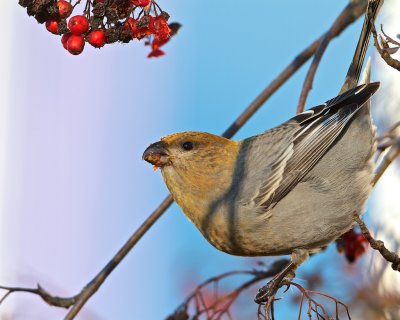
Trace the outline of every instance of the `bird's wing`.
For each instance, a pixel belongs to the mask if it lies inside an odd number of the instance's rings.
[[[246,181],[242,187],[241,199],[246,199],[241,205],[250,206],[260,213],[265,213],[289,193],[314,166],[336,140],[349,121],[379,87],[379,83],[372,83],[362,85],[348,91],[325,103],[310,109],[298,115],[281,125],[255,137],[247,139],[242,142],[244,146],[248,144],[244,161],[247,163],[245,173]]]

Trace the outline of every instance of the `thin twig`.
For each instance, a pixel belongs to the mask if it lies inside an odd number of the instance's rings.
[[[371,30],[373,37],[374,41],[374,45],[382,58],[388,65],[397,70],[400,71],[400,61],[395,59],[391,57],[390,52],[391,51],[386,49],[390,49],[386,41],[381,41],[381,44],[379,43],[378,38],[377,32],[374,24],[372,24],[372,30]]]
[[[39,285],[37,285],[37,288],[10,287],[6,286],[0,286],[0,290],[6,290],[7,292],[0,300],[0,304],[10,295],[15,292],[22,292],[35,294],[39,296],[47,303],[52,306],[67,308],[74,304],[78,295],[69,298],[53,296],[51,295]]]
[[[223,279],[229,277],[236,275],[252,275],[261,279],[264,279],[268,277],[271,277],[278,273],[287,265],[288,261],[287,259],[282,259],[275,262],[268,270],[264,271],[259,271],[255,270],[251,271],[247,270],[241,271],[232,271],[224,273],[214,277],[212,277],[200,284],[196,288],[192,294],[188,296],[184,303],[187,304],[193,299],[197,292],[201,290],[206,286],[212,283],[217,283]]]
[[[317,315],[317,318],[322,317],[322,319],[334,319],[329,317],[324,306],[311,297],[310,294],[318,295],[326,298],[333,301],[335,304],[335,315],[336,319],[339,319],[339,310],[338,305],[341,305],[347,313],[348,319],[352,320],[351,319],[348,306],[342,302],[331,296],[318,291],[310,290],[305,289],[300,285],[294,282],[290,282],[290,284],[297,288],[302,294],[301,299],[301,303],[299,309],[298,319],[300,319],[304,298],[306,298],[308,302],[308,309],[307,313],[311,319],[311,310]],[[322,316],[318,311],[319,308],[323,314]]]
[[[288,263],[288,259],[280,259],[274,263],[266,270],[253,270],[235,271],[227,272],[211,278],[198,285],[195,289],[168,319],[178,319],[177,315],[181,314],[183,310],[188,310],[190,304],[193,303],[196,305],[196,312],[194,316],[198,317],[204,314],[207,315],[207,319],[212,319],[217,320],[222,318],[222,316],[228,313],[230,307],[242,292],[256,283],[267,278],[272,277],[279,273]],[[220,296],[214,294],[215,300],[208,306],[204,303],[202,303],[203,308],[198,308],[197,299],[207,287],[214,284],[218,284],[221,280],[238,275],[249,275],[253,277],[225,295]]]
[[[381,254],[387,261],[392,263],[392,269],[400,272],[400,256],[394,252],[391,251],[386,248],[383,241],[379,240],[375,240],[370,233],[368,229],[365,224],[358,215],[354,215],[354,220],[358,223],[363,234],[366,239],[370,244],[371,247],[375,250],[379,251]]]
[[[394,145],[399,138],[398,128],[400,127],[400,121],[398,121],[385,133],[379,137],[378,137],[377,141],[378,143],[377,147],[377,151],[374,157],[375,159],[375,163],[379,163],[378,162],[387,149]],[[373,183],[374,186],[375,184],[378,178],[379,179],[377,175],[375,175]],[[378,169],[377,172],[379,171]]]
[[[400,272],[400,256],[395,252],[389,250],[385,247],[385,243],[381,240],[375,240],[372,236],[364,222],[361,219],[356,213],[354,216],[354,220],[357,222],[360,227],[361,231],[364,236],[368,241],[372,249],[377,250],[380,252],[380,253],[386,260],[387,261],[392,263],[392,269]]]
[[[358,43],[344,83],[340,92],[341,93],[357,85],[368,46],[372,25],[378,13],[379,9],[383,2],[383,0],[370,0],[367,9],[370,13],[365,16],[364,22]],[[308,71],[302,88],[296,112],[298,114],[304,111],[304,107],[309,93],[312,88],[314,78],[322,57],[327,47],[332,39],[332,36],[336,34],[340,28],[340,19],[337,19],[325,35],[314,55],[314,58]]]
[[[312,57],[324,39],[325,34],[312,43],[297,56],[268,86],[246,109],[224,133],[223,136],[227,138],[231,138],[246,122],[280,87]],[[367,5],[367,1],[351,1],[336,19],[333,24],[338,27],[332,31],[332,38],[338,36],[345,28],[356,20],[365,12]]]
[[[381,162],[378,168],[375,173],[372,183],[373,186],[377,185],[376,184],[382,176],[383,174],[392,162],[399,156],[400,152],[400,137],[397,137],[394,141],[390,148]]]
[[[329,30],[324,37],[315,54],[312,62],[303,85],[298,104],[296,111],[296,115],[304,111],[304,107],[309,93],[312,88],[313,81],[318,67],[322,57],[326,49],[332,38],[331,34],[333,33]]]

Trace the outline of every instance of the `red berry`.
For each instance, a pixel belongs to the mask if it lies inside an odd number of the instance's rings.
[[[130,28],[132,31],[136,30],[136,20],[131,17],[130,16],[124,24],[124,28]]]
[[[149,27],[151,31],[161,39],[165,39],[169,38],[171,30],[170,29],[167,20],[162,16],[158,16],[153,19],[150,20]]]
[[[78,35],[83,34],[87,32],[89,28],[89,23],[86,17],[81,15],[76,15],[71,18],[68,23],[68,27],[73,34]]]
[[[365,253],[366,249],[365,243],[367,243],[367,241],[363,235],[356,233],[354,229],[352,229],[342,235],[341,239],[337,242],[337,248],[339,252],[344,252],[347,260],[351,263],[355,262],[357,259]]]
[[[137,29],[134,35],[133,34],[133,38],[136,38],[140,40],[141,39],[152,34],[152,33],[148,27],[144,27],[144,28]]]
[[[150,28],[150,24],[151,26],[153,19],[154,21],[154,17],[150,15],[142,17],[136,24],[136,27],[134,32],[133,33],[133,38],[141,39],[152,34],[153,33],[151,29]],[[140,27],[137,26],[139,25]]]
[[[170,38],[161,38],[157,35],[156,34],[151,44],[153,50],[157,50],[158,49],[170,40]]]
[[[61,37],[61,41],[62,43],[64,48],[67,50],[67,42],[72,34],[72,33],[71,34],[70,32],[65,34]]]
[[[357,242],[361,243],[366,242],[364,243],[368,243],[368,242],[364,236],[363,234],[357,234],[356,239]]]
[[[94,30],[88,35],[87,40],[93,47],[98,48],[103,47],[106,41],[106,38],[104,30]]]
[[[80,54],[83,51],[85,43],[84,39],[82,35],[79,35],[71,34],[67,42],[67,49],[71,54],[76,55]]]
[[[71,13],[73,8],[71,4],[67,1],[63,0],[59,0],[58,2],[57,0],[57,5],[60,17],[61,18],[67,18]]]
[[[144,6],[150,5],[148,4],[152,1],[150,0],[131,0],[132,4],[136,5],[137,6],[146,7]]]
[[[45,25],[47,30],[52,33],[54,34],[58,34],[58,21],[54,20],[48,20]]]

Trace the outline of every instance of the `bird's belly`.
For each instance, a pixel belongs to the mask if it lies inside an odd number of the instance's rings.
[[[261,215],[254,215],[251,219],[243,217],[238,228],[237,244],[239,242],[243,255],[256,256],[289,254],[293,249],[302,248],[313,250],[317,250],[329,244],[351,228],[354,223],[353,214],[362,214],[370,189],[370,175],[360,172],[346,183],[342,183],[337,187],[327,182],[323,188],[315,186],[315,180],[311,179],[298,184],[295,189],[278,203],[269,213],[269,217],[265,218]],[[249,220],[255,222],[250,224]]]

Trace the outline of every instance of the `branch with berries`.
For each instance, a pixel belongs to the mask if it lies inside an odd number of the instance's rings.
[[[79,55],[83,50],[86,42],[96,48],[100,48],[107,44],[118,42],[127,43],[131,41],[145,39],[145,45],[152,47],[148,57],[160,57],[166,53],[159,48],[168,42],[179,30],[181,24],[174,22],[168,24],[169,14],[165,11],[153,0],[87,0],[82,13],[70,17],[82,0],[77,0],[73,3],[65,0],[19,0],[19,4],[27,9],[28,15],[34,16],[38,23],[44,23],[48,31],[56,35],[61,35],[61,42],[64,48],[74,55]]]

